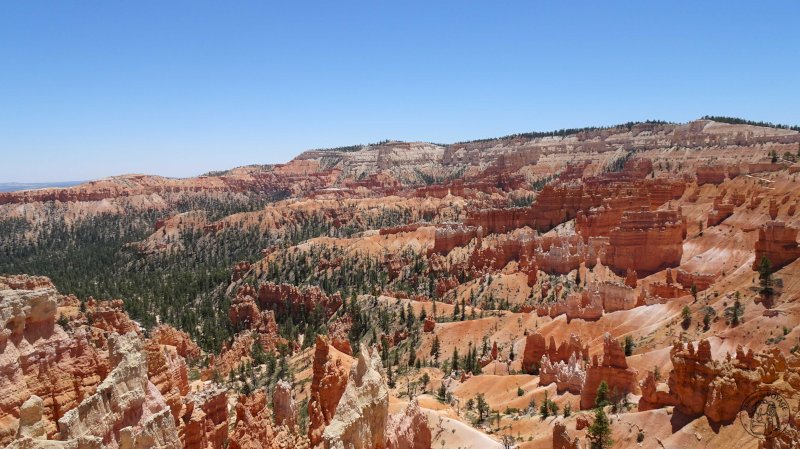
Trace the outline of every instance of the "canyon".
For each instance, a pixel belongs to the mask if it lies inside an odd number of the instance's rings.
[[[247,166],[185,179],[129,174],[64,187],[0,193],[0,446],[12,448],[371,449],[488,448],[588,448],[604,428],[614,447],[713,447],[780,448],[798,444],[800,397],[800,247],[798,232],[800,133],[790,129],[704,119],[682,124],[647,122],[548,134],[526,134],[452,144],[395,141],[305,152],[285,164]],[[757,406],[779,397],[789,408],[773,411],[769,438],[759,436],[751,424],[767,412]]]

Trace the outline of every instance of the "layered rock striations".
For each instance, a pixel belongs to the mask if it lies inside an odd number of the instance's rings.
[[[609,237],[609,245],[603,256],[603,264],[611,268],[620,275],[624,276],[628,270],[634,270],[640,275],[648,275],[669,267],[679,266],[683,252],[683,241],[686,236],[686,226],[680,212],[672,210],[662,210],[656,211],[641,210],[624,212],[620,225],[612,230]]]
[[[332,420],[322,433],[325,449],[380,449],[386,447],[386,434],[389,400],[389,391],[384,378],[382,363],[377,349],[370,355],[364,346],[350,370],[346,387],[338,403]]]
[[[96,388],[109,372],[109,366],[104,354],[90,343],[90,335],[83,331],[70,335],[55,322],[59,296],[49,280],[24,276],[0,277],[0,444],[7,444],[14,437],[20,417],[20,408],[24,402],[34,395],[42,399],[42,425],[47,436],[53,437],[57,434],[56,423],[69,410],[94,393]]]
[[[755,246],[755,258],[753,266],[753,270],[758,270],[763,257],[766,257],[771,263],[772,270],[777,270],[796,260],[800,255],[800,246],[797,242],[797,238],[798,230],[780,221],[767,221],[759,231],[759,236]]]
[[[593,357],[591,365],[586,369],[586,378],[581,393],[580,407],[582,410],[594,408],[597,390],[601,382],[606,382],[611,395],[625,396],[630,393],[636,394],[639,390],[637,381],[638,371],[629,367],[622,347],[619,342],[608,334],[604,336],[603,358],[599,363],[597,356]]]
[[[315,348],[313,367],[313,374],[308,405],[309,425],[308,436],[311,446],[315,447],[321,443],[324,430],[332,421],[340,400],[348,384],[348,380],[353,362],[351,358],[332,347],[324,337],[317,337]]]

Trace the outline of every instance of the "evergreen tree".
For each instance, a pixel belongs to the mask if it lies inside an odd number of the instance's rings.
[[[767,256],[762,256],[758,268],[761,289],[760,290],[762,294],[767,295],[771,295],[773,291],[772,286],[772,266],[771,262]]]
[[[590,445],[591,449],[604,449],[612,447],[613,443],[611,436],[610,422],[602,407],[595,410],[595,419],[588,429],[587,436],[590,441]]]
[[[595,403],[596,407],[601,408],[606,406],[609,402],[609,388],[607,383],[603,379],[600,383],[597,389],[596,394]]]

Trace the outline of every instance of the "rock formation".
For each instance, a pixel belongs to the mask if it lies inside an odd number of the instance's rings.
[[[427,416],[421,410],[417,401],[413,399],[406,407],[404,411],[391,415],[388,420],[386,434],[387,438],[386,449],[431,449],[432,435]]]
[[[337,405],[333,418],[323,433],[324,449],[380,449],[386,447],[386,434],[389,399],[389,393],[384,376],[382,362],[376,349],[371,356],[363,346],[357,359],[350,369],[346,387]]]
[[[312,447],[315,447],[322,442],[323,431],[331,423],[340,400],[348,384],[348,380],[352,363],[352,359],[329,345],[324,337],[318,336],[315,345],[312,381],[308,405],[309,423],[309,431],[308,436]]]
[[[561,422],[555,422],[553,429],[553,449],[581,449],[581,446],[577,437],[573,439],[569,435],[566,430],[566,425]]]
[[[588,360],[588,345],[583,345],[579,336],[571,333],[569,341],[563,341],[560,345],[556,345],[555,339],[551,336],[548,347],[544,337],[539,332],[527,335],[522,360],[522,369],[526,372],[531,372],[536,368],[538,368],[543,356],[547,356],[550,362],[568,361],[574,353],[578,359],[584,360]]]
[[[109,357],[112,370],[99,386],[94,394],[85,398],[77,407],[68,411],[58,420],[59,438],[66,441],[90,437],[97,438],[105,447],[116,448],[181,448],[179,436],[169,409],[160,393],[147,377],[147,364],[143,355],[141,342],[134,333],[123,336],[112,335],[109,339]]]
[[[686,226],[679,212],[672,210],[662,210],[656,211],[640,210],[624,212],[620,226],[613,229],[610,234],[608,247],[603,258],[603,264],[611,268],[621,276],[625,275],[628,270],[634,270],[641,275],[648,275],[669,267],[679,266],[683,252],[683,240],[686,235]]]
[[[42,424],[48,437],[53,437],[57,435],[56,423],[66,412],[94,393],[97,386],[108,374],[109,366],[102,353],[91,344],[87,333],[79,332],[70,336],[56,322],[58,295],[49,280],[22,276],[0,277],[0,369],[0,445],[9,443],[15,435],[20,417],[20,408],[31,396],[36,395],[43,400],[43,417]]]
[[[796,260],[800,255],[800,247],[797,242],[797,238],[798,230],[780,221],[767,221],[759,231],[759,236],[755,246],[755,258],[753,266],[753,270],[758,270],[762,257],[767,257],[771,263],[772,270],[777,270]]]
[[[296,425],[296,408],[292,394],[291,384],[285,380],[281,380],[276,383],[273,393],[272,399],[276,425],[280,426],[284,425],[291,429]]]
[[[316,307],[322,307],[329,317],[342,305],[342,300],[341,296],[338,292],[329,296],[316,287],[309,287],[301,289],[289,284],[276,284],[268,282],[259,285],[257,297],[260,306],[262,310],[272,310],[278,312],[292,311],[299,314],[303,309],[307,313],[314,311]]]
[[[692,342],[685,345],[677,341],[670,352],[673,368],[666,387],[656,382],[651,373],[642,384],[642,397],[639,404],[640,411],[670,405],[674,405],[678,411],[690,417],[705,415],[710,421],[717,423],[730,423],[735,419],[745,398],[756,390],[768,388],[782,378],[788,378],[791,371],[787,360],[777,348],[757,354],[738,347],[734,358],[729,357],[723,361],[712,361],[710,343],[706,340],[701,340],[696,347]]]
[[[188,360],[197,360],[201,355],[201,349],[189,336],[186,332],[179,330],[167,325],[161,325],[154,328],[150,331],[150,340],[161,345],[166,345],[174,347],[180,356]]]
[[[636,393],[640,390],[637,381],[638,371],[628,367],[623,349],[619,342],[607,333],[604,338],[604,348],[602,362],[598,363],[597,355],[593,357],[592,363],[586,371],[586,380],[581,391],[580,409],[584,410],[594,408],[597,389],[601,382],[605,381],[609,388],[609,393],[623,396],[629,393]]]
[[[542,386],[548,385],[552,383],[556,384],[558,393],[562,393],[568,391],[573,394],[580,394],[586,379],[586,373],[582,366],[583,362],[578,360],[574,352],[567,362],[561,361],[553,363],[546,354],[542,356],[539,373],[540,377],[539,382]]]

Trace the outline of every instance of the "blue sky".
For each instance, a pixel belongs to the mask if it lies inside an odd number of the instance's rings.
[[[800,124],[800,1],[548,2],[481,1],[247,2],[159,1],[111,2],[67,1],[0,2],[0,182],[80,180],[133,172],[183,177],[244,164],[286,162],[303,150],[390,139],[447,142],[530,131],[651,119],[686,121],[708,114]]]

